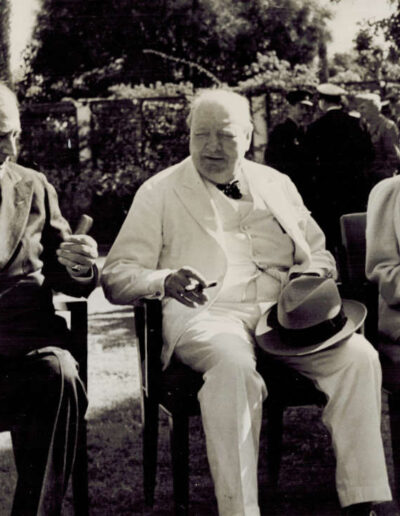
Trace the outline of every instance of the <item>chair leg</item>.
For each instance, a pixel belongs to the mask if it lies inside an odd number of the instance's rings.
[[[394,473],[394,495],[397,500],[400,501],[400,395],[389,394],[388,397],[389,414],[390,422],[392,446]]]
[[[183,516],[188,514],[189,498],[189,419],[187,415],[171,415],[169,419],[173,478],[173,483],[175,507],[175,512],[176,516]]]
[[[283,415],[284,408],[281,404],[272,402],[268,400],[266,404],[267,416],[267,457],[266,455],[269,481],[270,486],[274,489],[276,489],[278,484],[279,474],[282,452]]]
[[[87,442],[87,427],[86,420],[83,418],[79,426],[79,431],[74,469],[72,475],[73,496],[75,513],[76,516],[89,516],[88,476],[88,465]]]
[[[144,494],[145,504],[151,508],[154,504],[154,497],[156,478],[158,447],[159,408],[157,403],[145,397],[144,400],[143,443],[143,472]]]

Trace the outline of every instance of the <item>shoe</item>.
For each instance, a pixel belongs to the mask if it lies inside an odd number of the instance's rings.
[[[400,511],[397,505],[396,501],[387,501],[389,502],[384,502],[376,503],[372,504],[373,513],[377,516],[400,516]]]
[[[377,516],[376,512],[373,510],[372,503],[368,502],[364,503],[361,503],[355,504],[348,506],[343,509],[343,515],[346,516]]]
[[[372,503],[367,502],[351,505],[343,508],[342,512],[343,516],[400,516],[400,511],[395,501],[390,502]]]

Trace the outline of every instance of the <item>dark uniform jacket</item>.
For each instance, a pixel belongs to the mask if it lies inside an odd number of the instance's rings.
[[[309,192],[310,185],[308,173],[304,168],[303,141],[305,134],[303,128],[299,127],[293,119],[287,118],[284,122],[279,124],[271,131],[265,155],[265,163],[270,166],[288,175],[293,181],[300,192],[306,204]]]
[[[367,199],[366,168],[373,156],[373,150],[368,133],[362,128],[358,119],[347,114],[341,109],[334,109],[327,112],[309,126],[304,142],[304,149],[306,164],[312,177],[314,193],[309,205],[314,217],[325,232],[330,250],[340,242],[340,232],[339,219],[341,215],[346,213],[366,210]]]
[[[23,353],[47,345],[56,345],[60,344],[66,331],[61,319],[55,316],[52,300],[52,289],[73,296],[87,296],[93,289],[96,283],[97,270],[90,284],[80,282],[70,277],[65,267],[57,262],[56,251],[60,244],[71,231],[67,222],[61,215],[56,192],[41,173],[10,163],[6,167],[0,181],[1,191],[0,212],[0,354],[11,355]]]

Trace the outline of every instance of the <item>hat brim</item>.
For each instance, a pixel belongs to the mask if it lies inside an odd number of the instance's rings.
[[[367,314],[367,309],[363,304],[357,301],[343,299],[343,310],[347,318],[345,325],[340,331],[325,341],[311,345],[307,345],[307,343],[299,343],[299,345],[290,345],[281,341],[278,331],[267,324],[269,311],[261,317],[256,327],[255,334],[255,338],[258,345],[266,352],[274,355],[287,356],[294,356],[311,354],[325,349],[332,346],[349,337],[360,328],[364,321]]]

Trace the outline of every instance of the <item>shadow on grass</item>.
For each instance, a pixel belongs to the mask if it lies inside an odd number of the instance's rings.
[[[166,418],[161,417],[158,460],[157,482],[154,509],[145,508],[143,499],[140,403],[138,399],[124,402],[113,409],[102,413],[89,421],[89,458],[91,515],[121,515],[136,514],[164,516],[174,514],[168,430]],[[319,420],[318,409],[307,409],[287,412],[285,432],[284,453],[279,490],[274,495],[268,491],[264,456],[262,452],[266,445],[264,431],[261,438],[260,459],[260,498],[263,515],[307,515],[311,516],[338,515],[339,511],[334,484],[334,460],[327,435]],[[217,515],[216,504],[206,456],[204,437],[200,419],[194,416],[191,420],[190,433],[191,462],[190,467],[190,514],[197,516]]]
[[[90,340],[95,342],[105,350],[134,344],[136,333],[132,309],[128,308],[116,312],[112,312],[108,314],[103,313],[97,314],[92,314],[89,319],[89,328]]]
[[[150,509],[144,506],[142,477],[142,449],[138,367],[135,345],[134,321],[131,308],[117,308],[112,312],[92,313],[89,318],[89,394],[88,435],[90,516],[120,516],[143,515],[165,516],[174,514],[168,426],[165,415],[160,414],[160,429],[157,480],[154,508]],[[315,407],[288,408],[285,413],[283,443],[283,455],[278,490],[274,494],[269,490],[266,472],[265,450],[267,445],[265,431],[261,433],[259,477],[261,514],[271,516],[338,516],[340,512],[335,489],[335,462],[329,436],[321,421],[321,410]],[[190,516],[215,516],[217,512],[213,486],[206,457],[205,443],[200,417],[192,417],[190,424]],[[9,515],[16,476],[11,449],[0,448],[0,516]],[[390,435],[386,405],[383,420],[383,433],[389,469],[392,478]],[[64,506],[63,516],[70,516],[74,514],[69,490]]]
[[[143,499],[142,470],[141,425],[140,402],[138,398],[125,400],[111,409],[99,412],[88,420],[88,443],[91,516],[153,515],[165,516],[174,514],[168,430],[166,418],[161,416],[156,495],[153,509],[146,508]],[[272,493],[268,490],[264,449],[267,445],[264,430],[261,436],[259,477],[261,514],[271,516],[338,516],[340,512],[334,485],[334,459],[329,437],[320,420],[320,409],[312,407],[287,409],[285,416],[284,447],[278,492]],[[204,436],[199,417],[192,417],[190,425],[190,447],[191,451],[190,476],[190,515],[195,516],[217,516],[216,505],[205,450]],[[5,450],[0,454],[1,516],[9,514],[15,475],[13,471],[11,450]],[[66,498],[63,514],[73,516],[70,491]]]
[[[154,508],[145,507],[143,495],[142,469],[141,414],[139,399],[125,401],[111,410],[104,412],[88,421],[88,442],[91,515],[114,515],[151,514],[160,516],[173,514],[174,510],[173,504],[172,483],[167,420],[160,413],[160,428],[157,479]],[[191,490],[192,514],[201,515],[211,515],[210,500],[214,495],[205,454],[204,441],[201,435],[200,421],[197,417],[198,421],[192,421],[191,443],[195,458],[191,461]]]
[[[174,514],[171,470],[167,420],[161,415],[155,504],[152,510],[145,507],[143,499],[140,406],[139,399],[121,403],[116,409],[103,413],[89,422],[89,442],[91,497],[91,515],[122,515],[135,514],[165,516]],[[268,487],[264,449],[267,445],[264,427],[261,436],[259,477],[261,514],[271,516],[337,516],[341,514],[335,488],[335,461],[329,435],[321,421],[321,410],[315,407],[291,408],[286,411],[282,462],[278,491],[272,494]],[[208,516],[217,515],[213,486],[206,457],[205,443],[200,417],[192,417],[190,424],[190,516]]]
[[[91,515],[146,515],[165,516],[174,514],[167,418],[161,414],[155,506],[151,509],[145,507],[143,497],[142,471],[141,418],[139,398],[126,400],[114,408],[100,413],[88,421],[88,442]],[[265,461],[262,451],[266,447],[265,432],[262,433],[260,452],[260,499],[263,515],[278,515],[331,516],[340,514],[334,486],[334,461],[328,437],[320,422],[318,409],[289,410],[286,418],[284,452],[279,489],[277,493],[270,493],[267,488]],[[190,448],[191,452],[190,469],[190,514],[194,516],[217,516],[213,486],[206,457],[204,435],[199,417],[192,417],[190,424]]]

